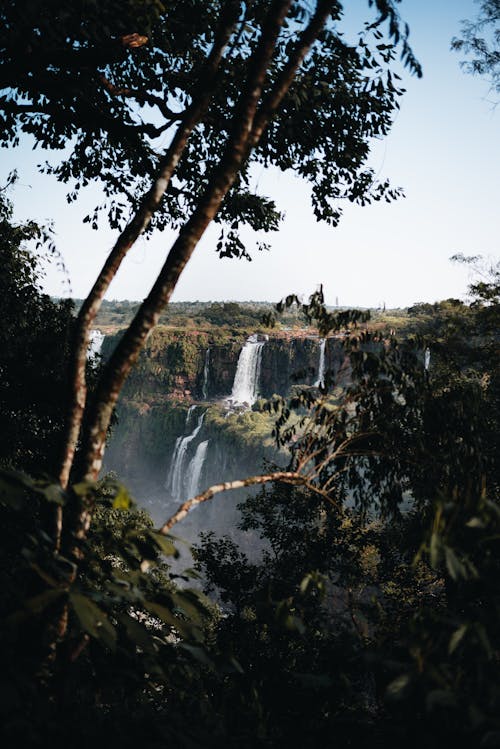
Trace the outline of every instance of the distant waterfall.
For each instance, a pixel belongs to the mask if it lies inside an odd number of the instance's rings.
[[[324,387],[325,381],[325,363],[326,355],[325,357],[326,343],[326,339],[322,338],[320,341],[320,352],[318,372],[318,377],[314,385],[317,387]]]
[[[240,353],[231,395],[228,400],[233,405],[246,405],[250,407],[257,401],[261,366],[262,351],[265,341],[259,341],[256,335],[252,335],[247,340]]]
[[[185,488],[187,481],[187,473],[185,470],[185,466],[188,448],[190,444],[197,436],[200,431],[203,424],[204,412],[199,417],[196,425],[190,434],[178,437],[176,441],[168,477],[165,485],[169,494],[173,499],[181,501],[186,498],[186,493]],[[188,411],[186,419],[186,429],[189,425],[191,414],[196,407],[192,406]]]
[[[188,499],[195,496],[199,493],[199,485],[201,473],[206,457],[209,440],[202,442],[198,445],[194,456],[189,464],[188,471],[189,481],[187,495]]]
[[[105,336],[101,331],[97,329],[90,330],[90,339],[88,347],[87,356],[89,358],[96,355],[100,353],[101,349]]]
[[[430,363],[431,353],[429,348],[428,346],[425,350],[424,355],[424,369],[427,373],[428,372],[430,368]]]
[[[203,375],[202,396],[203,400],[208,400],[208,380],[209,376],[210,356],[210,348],[207,348],[205,356]]]

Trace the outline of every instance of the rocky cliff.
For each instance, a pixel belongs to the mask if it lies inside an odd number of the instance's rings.
[[[277,452],[272,439],[273,418],[261,410],[262,400],[258,400],[253,407],[230,400],[240,357],[248,339],[248,331],[186,331],[159,327],[150,337],[123,391],[118,408],[118,421],[113,430],[106,455],[106,467],[116,471],[134,490],[139,501],[147,505],[156,521],[161,521],[183,500],[213,483],[262,472],[264,460],[286,465],[287,455]],[[301,331],[271,331],[269,335],[257,334],[251,339],[260,355],[247,365],[253,367],[247,378],[254,389],[255,398],[268,398],[275,394],[286,395],[294,384],[313,386],[329,372],[336,377],[346,368],[341,340],[330,338],[324,344],[312,333]],[[201,528],[214,527],[218,530],[234,525],[234,499],[225,499],[193,512],[192,537]],[[118,338],[118,334],[105,339],[102,349],[103,357],[109,356]]]

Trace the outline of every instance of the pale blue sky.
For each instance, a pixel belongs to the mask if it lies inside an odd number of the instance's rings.
[[[323,282],[329,303],[337,297],[342,305],[376,306],[384,301],[389,306],[405,306],[418,301],[433,301],[451,296],[464,297],[468,278],[464,269],[448,262],[455,251],[499,257],[500,154],[499,139],[500,112],[488,100],[488,82],[462,74],[457,54],[450,52],[450,39],[459,32],[461,19],[474,16],[478,5],[471,0],[403,0],[400,11],[410,25],[412,46],[424,68],[424,79],[404,77],[407,90],[391,135],[374,149],[374,168],[405,189],[406,200],[362,208],[349,205],[337,230],[316,223],[309,205],[307,188],[291,175],[261,170],[256,175],[260,188],[275,198],[287,216],[279,233],[267,236],[272,251],[254,255],[254,261],[219,260],[214,252],[216,230],[209,230],[184,273],[175,294],[174,300],[254,299],[275,301],[291,292],[307,294]],[[94,233],[80,219],[97,202],[95,192],[83,196],[79,205],[67,206],[64,188],[48,177],[38,175],[34,167],[44,157],[40,150],[34,154],[25,147],[0,153],[0,180],[16,165],[21,177],[13,196],[18,218],[55,219],[58,247],[68,268],[73,295],[85,296],[112,243],[115,234],[104,228]],[[142,299],[147,293],[173,239],[167,231],[149,241],[140,240],[123,265],[108,294],[108,298]],[[51,294],[65,294],[64,278],[54,267],[47,272],[46,287]],[[367,5],[366,0],[347,2],[353,27]]]

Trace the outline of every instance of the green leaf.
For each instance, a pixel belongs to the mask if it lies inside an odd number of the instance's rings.
[[[201,664],[213,669],[214,667],[214,663],[209,657],[205,649],[199,646],[195,646],[184,642],[179,643],[179,647],[186,651],[196,659]]]
[[[129,510],[132,504],[132,500],[128,491],[123,485],[119,485],[117,492],[113,500],[113,504],[112,505],[113,509],[124,510]]]
[[[453,550],[450,547],[446,546],[445,551],[446,566],[449,573],[453,580],[455,581],[466,578],[466,571],[464,565],[460,561]]]
[[[63,506],[66,502],[66,494],[60,485],[50,484],[43,489],[42,492],[44,496],[49,502],[57,504]]]
[[[438,533],[434,531],[432,534],[430,544],[430,560],[431,566],[435,569],[438,567],[442,556],[442,541]]]
[[[74,592],[70,594],[70,602],[83,630],[109,648],[114,650],[116,643],[116,632],[106,615],[93,601],[86,596],[78,593]]]
[[[187,638],[191,635],[191,629],[188,623],[179,619],[174,613],[165,606],[154,602],[146,601],[144,604],[145,608],[152,614],[171,627],[177,630],[180,635]]]
[[[144,624],[128,614],[117,614],[116,617],[118,621],[124,628],[128,638],[140,648],[143,652],[152,654],[156,653],[157,649],[151,636],[144,625]]]
[[[149,531],[149,535],[154,542],[165,556],[172,556],[175,558],[179,558],[179,553],[172,540],[171,539],[156,531]]]
[[[391,700],[398,700],[403,698],[407,693],[411,682],[410,675],[404,674],[398,677],[391,682],[386,689],[386,697]]]
[[[478,517],[472,517],[466,524],[467,527],[475,529],[483,529],[485,528],[485,524],[483,520],[482,520]]]
[[[468,625],[464,624],[456,630],[451,637],[449,642],[448,651],[450,655],[456,650],[462,640],[468,629]]]
[[[84,498],[91,494],[95,488],[95,483],[88,481],[84,481],[72,485],[71,488],[74,493],[81,498]]]

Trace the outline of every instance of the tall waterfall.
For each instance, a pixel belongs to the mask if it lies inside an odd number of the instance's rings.
[[[202,396],[203,400],[208,400],[208,380],[209,376],[210,354],[210,348],[207,348],[205,356],[203,375]]]
[[[188,448],[190,444],[197,436],[200,431],[203,424],[204,411],[199,417],[195,426],[191,433],[178,437],[176,441],[168,477],[165,486],[169,494],[173,499],[181,501],[186,498],[186,493],[185,489],[187,482],[187,475],[185,468]],[[186,429],[189,425],[191,415],[195,407],[191,407],[188,411],[186,419]]]
[[[325,354],[326,346],[326,339],[322,338],[320,341],[320,353],[318,371],[318,377],[314,385],[317,387],[324,387],[325,381],[325,362],[326,358]]]
[[[256,335],[251,335],[247,340],[240,353],[231,395],[228,400],[233,405],[245,405],[249,407],[257,400],[261,365],[262,351],[265,341],[259,341]]]
[[[201,473],[206,457],[209,442],[207,439],[206,441],[200,442],[192,459],[189,464],[188,471],[187,471],[189,478],[187,497],[190,498],[196,496],[199,491],[199,485]]]
[[[90,339],[87,354],[88,358],[96,355],[100,353],[101,349],[105,336],[99,329],[94,329],[90,331]]]

